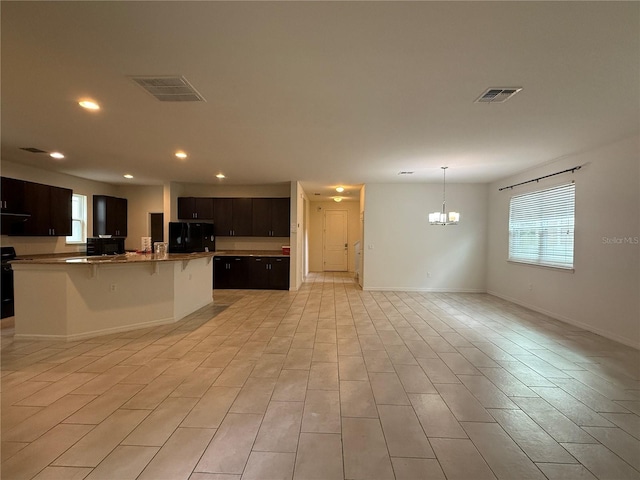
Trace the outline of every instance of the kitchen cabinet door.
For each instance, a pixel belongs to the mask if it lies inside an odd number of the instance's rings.
[[[112,224],[117,236],[125,237],[127,236],[128,218],[127,211],[128,203],[127,199],[114,197],[114,201],[112,202],[113,222]]]
[[[262,289],[289,290],[289,258],[285,257],[250,257],[250,283],[243,288]]]
[[[266,237],[271,236],[272,226],[272,199],[266,198],[252,198],[252,236]]]
[[[270,266],[268,258],[264,257],[249,257],[250,279],[249,283],[245,288],[258,289],[265,289],[269,288],[269,277],[270,273],[269,266]]]
[[[249,262],[249,257],[230,257],[229,263],[230,267],[229,268],[231,272],[230,281],[230,288],[237,289],[247,288],[250,281]]]
[[[50,189],[50,222],[53,234],[56,236],[70,236],[72,233],[72,191],[73,190],[51,186]]]
[[[49,197],[50,193],[49,186],[26,181],[24,190],[25,194],[25,211],[31,215],[21,226],[23,229],[22,234],[29,236],[51,236],[50,213]]]
[[[290,202],[289,198],[254,198],[252,201],[253,210],[252,215],[252,232],[253,236],[269,237],[289,237]]]
[[[229,283],[230,276],[230,272],[227,267],[227,257],[214,257],[213,280],[213,289],[225,289],[230,288],[230,281]]]
[[[214,257],[214,288],[219,289],[238,289],[249,288],[250,276],[250,270],[249,257],[235,256]]]
[[[270,266],[269,271],[269,287],[267,288],[278,290],[289,290],[289,273],[290,259],[285,257],[272,257],[269,262]]]
[[[214,199],[206,197],[195,197],[195,207],[196,219],[203,220],[212,220],[214,217]]]
[[[252,236],[252,198],[233,198],[232,201],[233,233],[234,236]]]
[[[127,229],[128,217],[127,210],[128,204],[127,199],[101,195],[93,195],[93,236],[108,235],[123,237],[127,237]]]
[[[29,182],[24,183],[24,202],[25,212],[31,214],[27,220],[17,225],[17,230],[11,234],[30,236],[66,236],[71,235],[71,211],[72,191],[68,189]]]
[[[195,219],[202,220],[209,220],[214,219],[214,199],[209,197],[178,197],[178,219],[189,220]]]
[[[215,198],[213,203],[214,211],[214,227],[216,236],[233,236],[233,219],[232,212],[233,204],[231,198]]]
[[[272,235],[270,236],[279,237],[290,237],[290,198],[272,198],[271,220],[272,226],[271,225]]]
[[[217,236],[252,236],[252,198],[215,198],[213,203],[214,211],[214,223]]]
[[[195,197],[179,197],[177,200],[178,219],[185,220],[193,219],[195,214]]]
[[[24,213],[25,181],[5,177],[1,177],[0,194],[1,192],[0,208],[2,213],[9,213],[20,214]]]

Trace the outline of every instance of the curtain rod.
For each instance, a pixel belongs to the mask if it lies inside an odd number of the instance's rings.
[[[582,164],[568,169],[551,174],[540,177],[523,182],[500,188],[497,190],[502,191],[508,189],[512,189],[515,187],[523,185],[534,182],[538,182],[540,180],[565,173],[570,172],[574,172],[582,168]]]

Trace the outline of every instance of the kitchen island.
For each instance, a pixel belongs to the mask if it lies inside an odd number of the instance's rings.
[[[201,253],[154,255],[129,254],[110,257],[72,257],[16,260],[10,263],[14,271],[15,305],[15,339],[78,340],[95,336],[176,322],[213,301],[212,294],[213,251]]]

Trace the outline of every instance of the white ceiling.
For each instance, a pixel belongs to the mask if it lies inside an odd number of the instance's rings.
[[[360,184],[379,182],[441,182],[441,165],[448,165],[448,182],[489,182],[566,155],[595,148],[639,132],[640,6],[638,2],[54,2],[1,2],[2,78],[2,159],[111,183],[126,183],[123,173],[133,173],[135,184],[159,184],[164,181],[216,183],[215,173],[224,172],[227,184],[246,185],[301,181],[307,193],[330,193],[329,187],[345,184],[355,197]],[[130,80],[130,75],[185,75],[207,102],[171,103],[158,101]],[[504,104],[477,104],[473,101],[488,87],[520,86],[525,89]],[[58,162],[45,155],[23,152],[20,146],[62,151],[67,157]],[[104,108],[93,115],[76,106],[81,97],[95,98]],[[186,162],[172,156],[177,148],[190,153]],[[414,171],[413,176],[397,176],[399,171]]]

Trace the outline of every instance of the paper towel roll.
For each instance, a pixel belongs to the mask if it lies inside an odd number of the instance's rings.
[[[151,253],[152,251],[152,246],[151,237],[141,237],[141,251],[145,252],[146,253]]]

